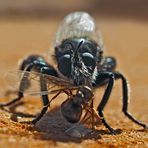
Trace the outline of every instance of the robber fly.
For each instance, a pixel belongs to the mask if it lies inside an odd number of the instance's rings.
[[[94,97],[93,93],[95,89],[103,85],[107,85],[104,94],[100,103],[97,108],[97,112],[104,125],[111,133],[115,132],[113,128],[109,125],[104,117],[103,111],[106,104],[107,103],[114,85],[114,81],[120,78],[122,82],[123,98],[123,105],[122,110],[125,115],[134,122],[144,128],[148,128],[146,124],[142,123],[133,117],[128,111],[128,84],[126,79],[122,73],[115,71],[116,65],[116,59],[113,57],[103,57],[103,43],[101,33],[96,29],[96,25],[93,18],[89,14],[85,12],[75,12],[71,13],[65,17],[57,32],[54,45],[55,53],[55,59],[57,63],[57,68],[55,69],[52,65],[48,64],[42,56],[36,55],[31,55],[24,59],[21,64],[19,68],[22,71],[21,76],[21,80],[19,85],[18,96],[13,100],[7,103],[0,104],[1,107],[8,106],[23,98],[25,91],[29,89],[30,85],[30,80],[32,79],[36,80],[36,77],[38,77],[40,82],[40,92],[44,106],[39,115],[31,122],[34,124],[41,119],[50,104],[57,96],[63,92],[68,96],[66,100],[61,105],[61,111],[63,115],[68,122],[74,123],[78,122],[81,118],[83,109],[85,109],[91,113],[95,113],[91,110],[93,107],[93,101]],[[52,93],[55,94],[49,101],[48,94]],[[54,85],[55,86],[60,86],[60,89],[54,90]],[[73,94],[72,90],[76,90],[76,94]],[[53,87],[49,87],[49,84],[54,84]]]

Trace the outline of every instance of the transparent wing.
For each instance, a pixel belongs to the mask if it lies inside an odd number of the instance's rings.
[[[5,77],[8,85],[10,88],[11,89],[19,90],[19,91],[24,93],[28,95],[43,95],[53,93],[55,93],[61,89],[69,88],[73,88],[74,87],[72,82],[68,81],[67,79],[59,78],[52,76],[35,72],[21,71],[9,71],[6,75]],[[40,81],[41,79],[42,83],[46,83],[47,89],[46,91],[41,91],[41,85]]]
[[[84,12],[73,12],[75,13],[71,13],[65,17],[63,21],[59,27],[56,35],[55,42],[55,46],[59,46],[63,40],[70,38],[79,37],[89,38],[90,40],[94,40],[101,48],[103,45],[103,43],[101,34],[99,30],[97,30],[94,20],[88,13]]]

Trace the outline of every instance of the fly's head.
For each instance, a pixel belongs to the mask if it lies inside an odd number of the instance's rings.
[[[75,85],[78,85],[90,83],[95,79],[97,68],[99,61],[101,61],[101,50],[97,45],[95,42],[82,38],[76,38],[74,39],[68,39],[63,41],[61,45],[55,48],[55,53],[59,71],[65,76],[72,79],[73,80]]]

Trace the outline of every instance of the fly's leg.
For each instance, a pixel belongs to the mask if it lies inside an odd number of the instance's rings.
[[[27,59],[29,60],[26,60],[26,63],[25,62],[23,66],[23,63],[21,67],[25,67],[25,64],[29,61],[30,62],[31,62],[33,66],[32,65],[32,69],[42,74],[44,74],[58,77],[56,70],[43,59],[45,58],[38,56],[31,56]],[[39,115],[34,119],[30,122],[27,123],[30,123],[35,124],[35,123],[41,119],[41,118],[46,112],[48,108],[48,106],[50,106],[48,95],[44,94],[46,95],[42,95],[43,108],[42,109]],[[44,76],[41,75],[40,78],[40,87],[42,93],[42,91],[46,91],[48,90],[47,85],[46,78],[45,80]]]
[[[103,80],[107,79],[108,80],[108,84],[102,99],[98,107],[97,106],[98,113],[101,118],[102,122],[106,128],[111,132],[109,133],[115,134],[115,132],[113,128],[107,123],[105,118],[104,117],[103,111],[106,104],[107,103],[111,93],[114,83],[114,75],[110,72],[103,72],[98,74],[99,79],[103,79]]]
[[[45,114],[47,110],[50,105],[49,102],[48,95],[42,95],[43,108],[42,109],[40,113],[36,118],[31,121],[32,124],[34,124],[41,119],[44,114]],[[41,74],[40,79],[40,85],[41,91],[47,91],[47,84],[44,78],[43,79]],[[44,67],[43,66],[41,69],[42,74],[43,73],[46,73],[43,71]]]
[[[115,79],[121,79],[122,80],[122,84],[123,96],[123,105],[122,110],[125,115],[131,120],[135,123],[143,127],[144,128],[148,128],[148,125],[145,124],[139,121],[135,118],[134,119],[133,115],[128,112],[128,84],[126,79],[121,73],[117,72],[114,73]]]
[[[0,103],[0,107],[6,107],[11,105],[17,102],[23,98],[23,93],[22,92],[18,92],[18,94],[17,98],[14,99],[6,103]]]
[[[17,98],[16,98],[11,101],[7,103],[0,104],[0,107],[3,107],[11,105],[20,100],[24,97],[23,96],[24,91],[28,89],[30,85],[29,77],[29,73],[27,73],[33,70],[37,72],[58,77],[56,70],[50,65],[45,61],[43,57],[36,55],[32,55],[28,57],[22,62],[22,64],[20,66],[20,70],[24,72],[23,73],[19,88],[18,93],[18,94]],[[41,114],[44,114],[46,112],[47,108],[46,106],[47,106],[49,102],[48,95],[44,95],[42,96],[43,104],[45,107],[42,109]],[[43,80],[41,79],[40,78],[41,86],[41,91],[47,90],[47,87],[45,83],[41,81]]]
[[[46,112],[48,108],[49,106],[50,108],[50,103],[59,96],[62,92],[66,94],[68,96],[69,96],[71,92],[68,90],[60,89],[57,93],[57,94],[53,96],[50,100],[49,102],[48,95],[42,95],[43,105],[44,105],[40,113],[36,118],[31,121],[32,124],[34,124],[40,120]],[[41,87],[41,91],[47,91],[47,86],[46,82],[44,78],[43,79],[41,75],[40,81]],[[43,67],[42,71],[44,69]]]
[[[98,71],[98,75],[96,79],[95,84],[92,85],[95,87],[96,87],[104,85],[108,83],[109,83],[109,79],[106,79],[106,77],[100,77],[99,73],[104,72],[110,72],[114,75],[114,79],[121,79],[122,81],[123,97],[123,105],[122,110],[127,117],[137,124],[147,129],[148,127],[147,125],[139,121],[132,116],[128,111],[128,86],[126,78],[120,73],[119,72],[115,72],[116,65],[116,61],[115,58],[111,57],[105,57],[102,62],[101,66],[100,66]]]
[[[114,78],[115,80],[113,73],[116,67],[117,63],[116,64],[116,59],[113,57],[104,57],[102,60],[98,70],[98,74],[96,78],[95,83],[91,84],[95,87],[97,87],[108,84],[102,99],[97,109],[98,111],[98,113],[102,121],[102,122],[109,131],[114,134],[115,132],[115,130],[107,123],[105,118],[104,117],[103,110],[106,104],[107,103],[111,93],[114,83]]]
[[[0,107],[4,107],[12,105],[17,102],[21,100],[22,99],[24,95],[23,94],[25,90],[29,88],[30,85],[28,77],[28,73],[23,72],[25,73],[22,74],[22,78],[20,82],[19,89],[17,95],[18,96],[14,99],[13,99],[10,101],[6,103],[2,103],[1,102]],[[30,72],[29,71],[31,70],[32,66],[32,64],[31,64],[27,65],[27,66],[25,70],[26,71]]]
[[[63,92],[69,96],[69,91],[68,91],[61,89],[62,90],[58,90],[60,91],[50,99],[50,100],[49,102],[48,95],[42,95],[43,107],[40,113],[36,118],[31,121],[32,124],[34,124],[40,120],[46,112],[48,108],[49,107],[51,102],[58,97],[61,93],[62,92]],[[47,83],[45,78],[44,80],[44,76],[41,75],[40,78],[40,84],[41,92],[43,91],[47,91],[48,87],[47,89]],[[48,68],[50,67],[42,67],[41,69],[41,73],[45,74],[49,74],[49,70]]]
[[[23,71],[22,78],[20,82],[19,88],[18,91],[17,97],[9,102],[5,103],[1,103],[0,106],[0,107],[4,107],[9,106],[15,103],[16,102],[17,102],[23,98],[23,94],[25,90],[27,90],[30,86],[29,77],[29,73],[27,73],[33,70],[37,71],[37,73],[38,71],[39,73],[42,68],[42,67],[46,67],[49,69],[45,71],[47,72],[45,73],[52,75],[57,76],[57,73],[52,66],[51,66],[47,63],[46,62],[43,57],[36,55],[32,55],[30,56],[25,59],[24,59],[19,68],[19,70]],[[26,74],[25,72],[26,70]]]
[[[52,101],[57,98],[57,96],[61,94],[62,91],[60,90],[56,95],[52,97],[50,101],[48,99],[48,95],[42,95],[42,98],[44,106],[43,107],[40,113],[36,118],[31,121],[32,124],[34,124],[40,120],[46,112],[48,108],[50,105],[51,101]],[[42,80],[41,83],[41,90],[44,90],[42,91],[47,90],[42,88],[46,88],[46,82],[45,84]]]

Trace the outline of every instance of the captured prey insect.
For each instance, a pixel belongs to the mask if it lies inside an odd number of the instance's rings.
[[[55,60],[57,63],[57,69],[47,63],[43,57],[38,55],[33,55],[29,56],[22,62],[20,66],[20,70],[23,71],[21,75],[21,79],[18,92],[18,97],[8,103],[0,104],[1,107],[8,106],[22,99],[24,95],[25,91],[29,89],[31,79],[37,79],[31,75],[36,75],[40,80],[40,92],[43,102],[44,107],[39,115],[31,122],[34,124],[39,121],[46,111],[51,102],[62,92],[67,94],[68,98],[61,105],[61,111],[63,115],[68,122],[74,123],[78,122],[81,117],[83,109],[90,113],[94,114],[93,107],[93,98],[94,100],[93,92],[99,87],[103,85],[107,85],[104,94],[100,103],[97,108],[97,112],[101,120],[104,125],[111,133],[115,133],[114,129],[109,125],[104,116],[103,112],[104,108],[107,103],[113,88],[114,82],[115,80],[120,79],[122,83],[123,97],[123,105],[122,110],[125,115],[134,122],[144,128],[147,128],[147,125],[139,121],[132,116],[128,111],[128,84],[126,79],[122,73],[116,71],[116,59],[113,57],[103,57],[103,43],[101,35],[99,31],[97,31],[96,26],[94,20],[88,13],[84,12],[74,12],[66,16],[63,21],[57,32],[54,45],[55,53]],[[54,90],[53,87],[49,87],[49,84],[52,84],[56,86],[60,86],[60,89]],[[49,100],[48,95],[50,93],[55,93],[55,96]],[[75,94],[72,93],[73,90],[77,90]]]

